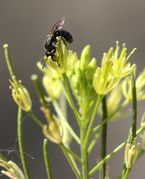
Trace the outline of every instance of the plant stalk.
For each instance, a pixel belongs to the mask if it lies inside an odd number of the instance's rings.
[[[69,83],[66,75],[64,74],[63,76],[64,84],[66,92],[66,96],[69,103],[72,109],[77,120],[79,126],[81,126],[80,119],[80,115],[74,103],[71,93]]]
[[[102,126],[101,145],[101,158],[104,159],[106,155],[107,151],[107,123],[103,123],[105,124]],[[103,113],[102,118],[102,122],[106,120],[105,119],[107,118],[107,109],[106,100],[106,96],[104,96],[102,100],[102,111]],[[102,167],[102,178],[104,179],[106,175],[106,163],[105,161]]]
[[[20,155],[20,157],[23,169],[26,179],[30,179],[30,175],[28,167],[26,162],[24,148],[23,139],[23,135],[22,120],[22,111],[20,107],[18,108],[17,123],[17,132],[18,144]]]
[[[103,96],[99,95],[98,96],[97,101],[92,115],[88,128],[85,138],[84,142],[86,146],[87,146],[90,135],[91,135],[92,129],[96,115],[96,113],[97,113],[100,102],[101,101]]]
[[[49,156],[48,147],[48,140],[46,139],[44,139],[43,144],[43,154],[45,165],[47,175],[48,179],[53,179],[51,167]]]
[[[32,111],[28,112],[29,115],[40,128],[43,128],[44,125],[43,124],[39,119],[40,118],[37,118],[33,112],[34,111]]]
[[[9,73],[11,78],[13,78],[15,75],[11,61],[10,57],[9,52],[8,44],[4,44],[3,46],[4,50],[4,52],[6,63],[8,70]]]
[[[74,173],[77,178],[77,179],[81,179],[80,173],[73,158],[64,148],[62,145],[59,145],[65,156],[70,165],[70,166]]]
[[[81,149],[81,153],[82,165],[82,179],[89,179],[89,169],[88,154],[87,145],[83,142],[85,142],[86,130],[86,126],[85,124],[83,128],[83,124],[82,126],[80,135],[81,141],[81,147],[80,145]]]
[[[137,102],[136,89],[136,85],[134,73],[132,73],[132,142],[136,136],[137,121]]]

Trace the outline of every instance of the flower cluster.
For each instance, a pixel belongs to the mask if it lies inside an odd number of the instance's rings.
[[[96,96],[93,86],[92,82],[95,70],[96,70],[97,63],[95,58],[92,58],[91,60],[90,53],[90,47],[88,44],[82,51],[80,59],[78,60],[75,68],[69,73],[69,77],[72,89],[73,89],[74,96],[75,96],[78,102],[80,107],[80,111],[83,116],[84,113],[84,115],[88,113],[89,112],[88,109],[90,109],[94,103]]]
[[[134,65],[131,66],[129,62],[128,64],[128,60],[135,50],[134,48],[128,56],[127,55],[127,50],[124,44],[123,43],[123,47],[120,53],[119,52],[119,47],[120,49],[118,42],[116,42],[116,47],[115,49],[111,48],[109,50],[106,54],[105,52],[102,59],[101,67],[97,67],[94,77],[93,82],[93,84],[97,94],[104,95],[108,93],[117,86],[122,78],[125,77],[135,71],[136,66]]]
[[[135,75],[136,69],[136,64],[131,65],[129,61],[132,54],[134,53],[135,49],[134,49],[128,54],[124,43],[120,49],[119,42],[116,42],[116,48],[111,47],[108,51],[103,54],[101,65],[99,66],[96,58],[92,58],[89,45],[85,46],[82,51],[79,57],[75,52],[68,50],[67,44],[62,36],[55,38],[55,49],[52,54],[54,58],[45,56],[45,66],[41,67],[40,62],[37,65],[43,75],[42,80],[42,87],[37,75],[32,75],[32,80],[40,102],[41,110],[47,122],[44,125],[39,118],[34,113],[32,109],[32,103],[29,92],[21,82],[17,80],[11,64],[8,52],[8,44],[4,45],[6,61],[10,76],[10,81],[13,99],[18,106],[19,107],[17,119],[18,125],[18,139],[20,155],[22,161],[23,173],[16,164],[10,161],[6,161],[0,158],[0,166],[4,168],[2,173],[13,179],[21,178],[22,179],[29,178],[29,172],[27,169],[27,164],[25,161],[22,136],[22,110],[26,112],[41,129],[44,136],[46,138],[43,147],[44,159],[48,178],[53,178],[51,172],[47,147],[47,139],[59,146],[65,155],[77,178],[89,178],[93,176],[97,170],[102,170],[102,178],[109,178],[109,172],[106,163],[112,156],[121,150],[125,146],[124,168],[122,174],[123,178],[128,175],[135,163],[141,151],[136,141],[137,136],[145,129],[144,114],[139,131],[137,128],[137,100],[135,99],[141,100],[145,99],[145,93],[144,89],[145,83],[145,69],[136,79]],[[129,134],[128,139],[107,155],[107,124],[114,117],[118,116],[122,109],[127,106],[132,101],[132,111],[131,131]],[[102,160],[91,169],[89,163],[89,155],[95,146],[100,135],[99,131],[100,127],[102,131],[101,136],[101,158]],[[68,116],[66,111],[67,107],[66,102],[70,105],[79,128],[79,136],[67,120]],[[76,154],[72,149],[70,144],[73,138],[80,148],[80,153]],[[101,113],[102,122],[94,127],[96,116]],[[144,133],[141,137],[142,147],[142,151],[144,148]],[[64,22],[65,21],[61,21],[61,27]],[[99,110],[100,105],[102,107],[100,111]],[[79,168],[81,165],[81,171]]]

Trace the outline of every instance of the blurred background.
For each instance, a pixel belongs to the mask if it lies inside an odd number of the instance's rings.
[[[132,59],[132,63],[136,63],[138,67],[137,71],[142,70],[145,65],[145,0],[79,0],[63,0],[59,1],[55,0],[24,0],[12,0],[14,1],[5,0],[0,2],[0,151],[5,151],[5,154],[12,160],[19,162],[19,154],[17,150],[16,133],[16,118],[17,110],[16,106],[12,100],[9,89],[8,74],[5,63],[2,46],[5,42],[9,44],[12,61],[18,78],[22,80],[29,90],[33,99],[34,111],[40,118],[39,105],[30,77],[32,73],[39,73],[35,63],[44,55],[44,49],[43,44],[47,34],[55,23],[59,18],[65,16],[66,20],[64,28],[73,34],[74,41],[70,48],[80,54],[81,50],[87,43],[91,45],[92,58],[94,55],[100,61],[103,52],[107,50],[110,46],[114,46],[117,39],[122,43],[126,43],[129,50],[135,47],[138,49]],[[41,131],[29,117],[24,114],[24,120],[25,152],[31,156],[27,156],[33,179],[47,178],[45,173],[43,160],[42,147],[43,136]],[[54,144],[49,144],[54,175],[54,179],[75,179],[75,178],[60,151],[58,147]],[[108,153],[110,152],[127,137],[127,132],[129,128],[130,118],[116,122],[118,123],[110,123],[108,131],[108,136],[109,140],[108,145]],[[123,160],[123,150],[119,155],[112,158],[112,160],[108,162],[111,179],[115,179],[119,176],[121,169],[121,163]],[[133,179],[137,178],[144,179],[145,157],[143,157],[134,168],[130,178]],[[145,110],[144,103],[139,106],[138,119],[140,123],[140,119],[141,113]],[[99,151],[96,147],[96,153],[94,150],[94,156],[91,158],[98,160],[96,156]],[[70,119],[73,124],[75,122],[70,114]],[[6,151],[10,149],[11,153]],[[129,107],[127,111],[131,111]],[[5,178],[3,175],[0,178]]]

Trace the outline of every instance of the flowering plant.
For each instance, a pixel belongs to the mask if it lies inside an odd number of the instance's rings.
[[[10,87],[12,91],[12,96],[18,107],[17,124],[18,122],[18,140],[22,170],[14,162],[5,160],[1,155],[0,158],[0,166],[4,168],[1,172],[10,178],[15,179],[30,179],[30,172],[25,158],[23,138],[22,127],[22,111],[28,114],[40,128],[44,137],[43,147],[45,167],[48,179],[53,179],[53,174],[51,168],[51,162],[49,159],[48,142],[52,142],[60,147],[77,179],[91,179],[96,172],[100,171],[100,179],[109,179],[108,163],[107,162],[122,149],[125,148],[124,157],[124,161],[122,171],[120,175],[120,179],[127,179],[136,162],[145,151],[145,140],[144,133],[145,127],[144,122],[145,114],[137,131],[137,107],[138,101],[145,99],[145,93],[144,89],[145,85],[145,70],[136,77],[136,65],[129,62],[132,54],[134,53],[135,49],[134,49],[128,54],[124,43],[121,48],[118,41],[115,48],[111,48],[103,54],[101,65],[98,65],[96,58],[91,59],[90,50],[90,46],[88,45],[83,49],[80,57],[74,52],[69,50],[67,45],[61,38],[57,38],[56,50],[55,55],[55,60],[50,57],[45,57],[46,63],[44,69],[38,61],[37,66],[43,75],[41,84],[37,75],[33,74],[31,78],[36,90],[40,104],[40,109],[46,120],[46,124],[43,124],[39,118],[34,114],[33,110],[32,100],[30,96],[29,91],[17,78],[14,72],[9,53],[7,44],[4,45],[4,50],[6,62],[10,76]],[[108,142],[107,131],[108,124],[112,121],[113,118],[120,118],[123,110],[130,104],[132,104],[132,108],[131,121],[129,133],[124,142],[118,145],[111,153],[107,154],[107,140]],[[89,156],[92,152],[99,138],[101,139],[101,152],[101,160],[92,167],[90,164]],[[74,119],[78,125],[79,132],[72,128],[72,126],[68,120],[66,100],[74,113]],[[73,139],[76,142],[80,149],[80,156],[73,151],[72,143]],[[101,117],[102,121],[99,124],[95,126],[95,120],[98,113]],[[139,145],[138,139],[140,136],[141,142]],[[51,110],[53,106],[54,111]]]

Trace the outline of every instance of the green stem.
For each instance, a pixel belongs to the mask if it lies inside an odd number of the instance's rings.
[[[81,147],[80,145],[81,149],[81,153],[82,165],[82,179],[89,179],[90,178],[89,175],[89,169],[88,154],[87,145],[84,143],[86,134],[86,125],[83,126],[82,124],[81,132],[80,137],[81,135]]]
[[[71,107],[73,111],[79,125],[80,127],[81,125],[80,120],[80,116],[74,103],[71,93],[68,80],[66,75],[64,74],[63,76],[64,84],[66,92],[66,96]]]
[[[133,141],[136,136],[136,132],[137,122],[137,102],[136,89],[135,78],[133,72],[132,75],[132,139]]]
[[[55,109],[57,113],[57,114],[61,120],[63,120],[64,123],[66,127],[69,131],[72,136],[76,141],[79,145],[80,143],[80,139],[76,134],[75,132],[69,124],[68,122],[63,115],[59,107],[57,102],[54,100],[52,102]]]
[[[68,148],[62,143],[61,146],[63,149],[64,150],[68,153],[72,155],[72,157],[78,161],[80,163],[82,163],[82,161],[80,157],[79,157]]]
[[[70,154],[68,154],[68,152],[64,150],[65,149],[61,146],[63,145],[59,145],[64,154],[70,165],[72,170],[73,170],[74,174],[76,175],[77,179],[81,179],[80,173],[77,167],[75,162]]]
[[[40,118],[37,118],[33,112],[34,111],[31,111],[27,113],[29,114],[29,115],[39,127],[43,128],[44,125],[43,124],[39,119]]]
[[[101,155],[102,159],[104,159],[106,155],[107,151],[107,123],[105,123],[102,128],[102,132],[101,145]],[[107,109],[106,100],[106,96],[104,96],[102,100],[102,110],[103,114],[102,117],[102,121],[104,121],[107,117]],[[106,163],[105,161],[102,167],[102,178],[104,179],[106,175]]]
[[[4,44],[3,46],[4,50],[4,53],[5,57],[8,70],[11,78],[13,78],[15,75],[12,65],[9,53],[8,44]]]
[[[88,128],[86,136],[84,142],[87,147],[87,144],[91,133],[92,131],[93,124],[96,116],[96,112],[97,113],[100,102],[101,101],[103,96],[99,95],[98,96],[97,101],[92,115]]]
[[[22,111],[20,107],[18,108],[17,123],[17,131],[18,143],[20,155],[22,165],[23,169],[26,179],[30,179],[30,175],[28,167],[26,162],[24,148],[23,139],[23,135],[22,120]]]
[[[101,168],[103,164],[109,160],[123,148],[126,144],[128,140],[126,141],[121,144],[116,148],[113,150],[114,151],[109,154],[102,160],[89,172],[89,176],[92,177],[99,168],[100,170],[100,166]],[[136,135],[138,135],[145,130],[145,128],[141,128],[137,130],[139,131],[136,132]]]
[[[130,133],[128,137],[129,142],[133,143],[135,138],[136,138],[136,134],[137,122],[137,103],[136,90],[135,77],[133,72],[131,78],[132,86],[132,119],[131,124],[132,122],[131,127],[131,139],[130,137]],[[130,170],[126,168],[125,162],[124,161],[124,165],[123,165],[121,177],[124,179],[127,179],[129,174],[131,170],[130,168]]]
[[[43,154],[45,165],[47,175],[48,179],[53,179],[51,167],[49,156],[48,147],[48,140],[46,139],[44,139],[43,144]]]
[[[131,170],[130,169],[126,169],[126,171],[123,177],[121,178],[124,179],[128,179],[128,177],[130,173]]]
[[[93,139],[89,145],[88,148],[88,154],[90,154],[97,142],[99,138],[99,133],[96,133],[93,138]]]

